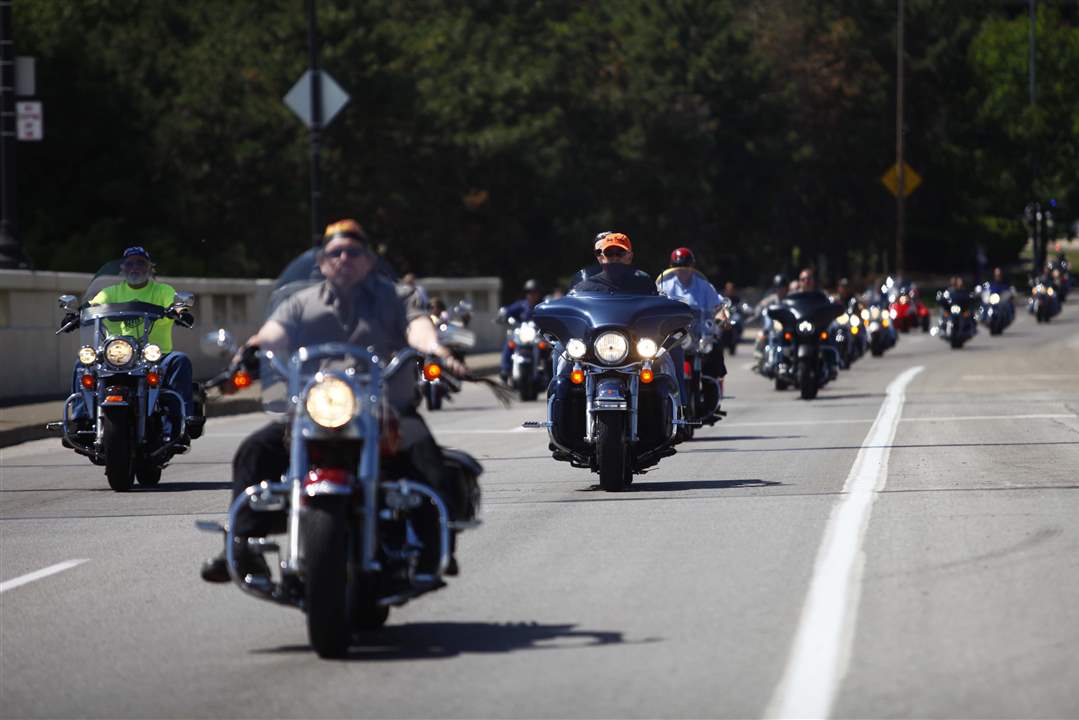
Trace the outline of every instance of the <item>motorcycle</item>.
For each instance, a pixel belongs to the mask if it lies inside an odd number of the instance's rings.
[[[76,370],[76,389],[65,401],[62,420],[47,424],[48,429],[62,433],[64,445],[104,469],[109,486],[117,492],[130,490],[137,481],[140,486],[157,486],[163,470],[174,456],[190,450],[187,441],[201,436],[204,422],[205,391],[197,382],[193,388],[194,408],[187,409],[179,392],[163,387],[162,348],[148,341],[154,324],[167,318],[184,327],[192,327],[194,299],[191,293],[177,292],[171,307],[165,308],[151,303],[135,302],[90,305],[91,300],[106,287],[122,281],[120,261],[110,262],[97,271],[81,299],[73,295],[61,295],[58,304],[66,313],[58,334],[80,330],[82,340]],[[81,400],[86,416],[73,418],[74,407]],[[166,422],[172,427],[171,437],[165,435]]]
[[[891,320],[890,312],[883,297],[878,295],[866,302],[860,313],[862,325],[865,329],[869,349],[872,357],[881,357],[885,351],[895,346],[898,340],[898,335]]]
[[[1051,261],[1048,265],[1049,277],[1055,289],[1060,303],[1066,302],[1070,290],[1071,282],[1071,278],[1068,264],[1066,260]]]
[[[547,427],[554,459],[598,473],[602,490],[611,491],[626,489],[635,474],[644,473],[663,458],[675,454],[676,428],[691,421],[682,419],[678,384],[668,352],[686,336],[694,318],[691,307],[681,302],[658,296],[581,293],[542,303],[535,308],[533,319],[542,332],[564,348],[560,358],[560,371],[548,391],[547,422],[526,423],[525,427]]]
[[[952,349],[958,349],[977,333],[977,325],[971,309],[975,300],[968,291],[961,289],[948,288],[938,293],[937,298],[942,312],[938,327],[939,335],[942,339],[949,343]]]
[[[690,307],[695,319],[689,333],[683,337],[681,342],[684,352],[684,363],[683,368],[686,393],[685,404],[686,416],[694,425],[683,426],[684,434],[691,438],[695,424],[713,425],[721,418],[719,409],[723,394],[722,381],[704,373],[703,368],[706,357],[716,350],[717,338],[716,333],[717,329],[715,320],[698,308]]]
[[[747,323],[753,314],[753,308],[746,302],[733,302],[730,306],[730,317],[727,325],[721,329],[719,343],[722,348],[726,348],[730,355],[735,355],[738,345],[741,341]]]
[[[920,327],[924,333],[930,330],[930,314],[926,305],[920,300],[918,287],[912,282],[904,280],[894,280],[889,277],[882,290],[887,293],[889,301],[889,312],[897,330],[904,333],[915,327]]]
[[[306,612],[309,641],[320,658],[344,656],[355,632],[377,629],[386,622],[390,609],[445,586],[444,577],[451,566],[452,532],[476,526],[480,497],[478,478],[483,469],[466,453],[444,449],[445,471],[453,498],[445,498],[428,485],[408,478],[389,478],[380,460],[395,453],[398,440],[396,414],[386,400],[387,387],[399,373],[415,373],[419,354],[408,348],[385,363],[365,348],[333,341],[299,347],[287,360],[270,352],[261,352],[259,365],[247,370],[261,379],[264,408],[273,415],[284,415],[289,427],[289,466],[283,478],[247,488],[230,506],[227,529],[216,522],[198,521],[198,529],[224,534],[228,571],[233,582],[244,592],[263,600],[298,608]],[[275,552],[280,560],[271,574],[244,572],[237,556],[235,527],[241,511],[278,513],[286,518],[281,530],[262,538],[247,538],[247,549],[259,557]],[[292,283],[281,288],[286,291],[308,283]],[[275,292],[270,304],[273,309],[281,300]],[[448,507],[458,508],[452,519]]]
[[[513,317],[504,317],[499,320],[508,325],[507,342],[512,352],[512,368],[509,380],[510,386],[518,390],[521,401],[531,401],[536,399],[541,390],[547,388],[551,378],[551,347],[549,342],[542,337],[534,320],[519,322]]]
[[[761,374],[772,379],[777,390],[783,390],[792,385],[799,388],[802,399],[814,399],[820,388],[837,377],[840,360],[836,349],[830,342],[831,335],[828,328],[843,311],[843,306],[820,298],[816,293],[791,293],[779,304],[769,307],[766,311],[767,318],[772,322],[771,339],[765,351],[765,361],[761,367]]]
[[[451,310],[439,317],[431,316],[436,328],[439,343],[450,350],[458,360],[463,360],[467,353],[476,346],[476,334],[467,328],[472,306],[466,301],[461,301]],[[441,409],[443,401],[461,390],[461,379],[445,372],[441,364],[431,357],[425,365],[419,381],[419,390],[429,412]]]
[[[841,367],[849,369],[852,364],[863,356],[868,345],[861,318],[861,305],[856,299],[852,298],[843,312],[837,317],[831,330],[833,339],[841,361]]]
[[[1043,276],[1035,279],[1032,283],[1031,293],[1028,303],[1029,312],[1035,316],[1038,323],[1047,323],[1062,310],[1057,291],[1051,281]]]
[[[993,290],[989,283],[984,283],[975,287],[975,291],[978,295],[980,301],[977,311],[977,319],[987,327],[992,336],[1000,335],[1014,320],[1015,312],[1012,288]]]

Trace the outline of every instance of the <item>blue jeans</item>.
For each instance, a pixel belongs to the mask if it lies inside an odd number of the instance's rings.
[[[174,351],[164,356],[159,364],[162,382],[161,387],[177,392],[183,400],[184,406],[182,410],[185,417],[190,416],[194,409],[193,398],[193,369],[189,358],[184,353]],[[81,379],[85,369],[81,362],[76,362],[73,372],[72,391],[76,396],[72,404],[71,419],[88,419],[89,415],[83,399],[83,389],[81,385]],[[166,412],[162,430],[165,435],[172,435],[173,428],[170,414]],[[163,405],[168,408],[175,404],[165,400]]]
[[[504,343],[500,363],[500,371],[505,376],[509,376],[512,370],[512,355],[513,351],[510,348],[508,343]]]

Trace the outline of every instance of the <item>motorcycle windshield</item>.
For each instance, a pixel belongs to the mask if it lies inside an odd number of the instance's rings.
[[[624,328],[632,330],[636,338],[647,337],[660,344],[674,333],[691,325],[694,320],[692,308],[682,302],[659,296],[635,295],[618,295],[583,293],[541,303],[534,308],[533,319],[543,332],[549,333],[564,343],[573,338],[586,340],[599,330],[609,328]]]
[[[154,304],[136,301],[104,304],[103,291],[124,283],[126,278],[121,268],[121,260],[114,260],[103,265],[93,276],[80,297],[79,315],[80,325],[80,338],[82,345],[99,348],[107,338],[117,336],[133,337],[137,342],[143,342],[152,329],[154,322],[165,316],[165,308]]]

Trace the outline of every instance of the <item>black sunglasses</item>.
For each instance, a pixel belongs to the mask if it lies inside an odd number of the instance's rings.
[[[614,247],[603,250],[596,250],[595,253],[596,257],[605,256],[608,258],[616,258],[625,256],[628,252],[621,248]]]
[[[365,254],[365,249],[354,247],[342,247],[329,251],[325,251],[325,255],[329,257],[336,258],[344,255],[350,258],[357,258]]]

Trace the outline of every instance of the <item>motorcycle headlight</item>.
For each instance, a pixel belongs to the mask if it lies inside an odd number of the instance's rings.
[[[597,355],[604,363],[611,364],[616,364],[625,359],[628,354],[628,342],[625,336],[620,333],[614,332],[605,332],[598,337],[594,343],[594,349]]]
[[[1049,296],[1053,296],[1055,293],[1054,289],[1051,287],[1047,287],[1046,291]]]
[[[813,331],[813,325],[808,321],[801,321],[798,326],[798,330],[803,333],[809,333]]]
[[[122,339],[114,339],[107,344],[105,348],[105,358],[107,362],[115,366],[123,366],[128,364],[132,359],[134,355],[134,347],[129,341]]]
[[[989,298],[990,304],[998,304],[1000,301],[1000,295],[997,293],[992,293]]]
[[[874,306],[870,309],[869,313],[870,317],[875,319],[880,317],[881,311],[879,307]]]
[[[96,350],[90,346],[83,346],[78,352],[78,358],[80,363],[87,366],[96,362],[97,356]]]
[[[580,359],[587,353],[587,345],[581,339],[572,339],[567,342],[566,347],[567,352],[573,359]]]
[[[147,361],[153,363],[159,362],[163,354],[160,346],[153,344],[147,344],[143,350],[143,358]]]
[[[839,325],[843,326],[848,324],[850,319],[847,314],[843,314],[838,317],[836,321]]]
[[[962,308],[958,305],[953,304],[950,309],[951,313],[954,314],[958,314],[960,313]]]
[[[783,329],[782,323],[777,320],[773,320],[772,324],[772,328],[774,332],[781,332]]]
[[[1034,287],[1033,292],[1036,294],[1041,293],[1045,291],[1045,287],[1043,284],[1039,284]]]
[[[851,314],[850,319],[850,325],[853,327],[858,327],[861,323],[861,319],[856,315]]]
[[[650,359],[654,357],[658,351],[658,346],[654,341],[648,338],[642,338],[637,344],[636,348],[639,355],[643,358]]]
[[[526,322],[516,329],[515,333],[517,341],[522,344],[531,344],[536,340],[537,332],[535,325],[530,322]]]
[[[348,423],[355,414],[356,406],[356,398],[351,386],[342,379],[332,376],[317,376],[315,384],[308,391],[305,407],[312,420],[319,425],[326,428],[338,428]]]

